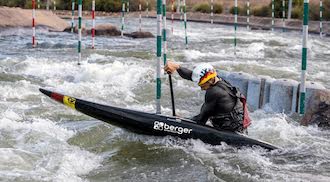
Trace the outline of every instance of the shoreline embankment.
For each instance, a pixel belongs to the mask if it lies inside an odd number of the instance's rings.
[[[16,27],[31,27],[32,23],[32,10],[30,9],[13,8],[5,7],[0,7],[0,30],[2,29]],[[51,30],[56,31],[62,31],[69,26],[69,25],[65,19],[71,19],[71,11],[65,10],[54,11],[40,10],[36,10],[36,26],[43,26],[47,27]],[[252,30],[271,30],[272,28],[271,22],[273,18],[267,17],[261,17],[251,16],[249,25]],[[188,22],[210,23],[210,15],[205,13],[194,12],[194,13],[188,11],[187,16]],[[219,14],[215,14],[213,24],[234,25],[234,15]],[[284,30],[291,31],[302,31],[302,20],[293,19],[287,20],[286,18],[285,22],[285,26]],[[319,21],[309,21],[309,32],[312,33],[319,34],[320,31],[319,26]],[[96,17],[105,17],[109,16],[114,17],[120,17],[122,13],[116,13],[104,12],[96,11]],[[330,21],[323,21],[323,31],[324,35],[330,36]],[[247,26],[246,16],[238,16],[238,26],[242,27]],[[283,29],[283,24],[282,19],[275,19],[275,23],[274,28],[279,30]],[[83,19],[91,19],[91,11],[83,11]],[[140,12],[131,12],[124,15],[128,17],[138,17]],[[149,11],[149,18],[156,18],[156,11]],[[174,21],[180,21],[180,13],[174,13]],[[171,19],[171,13],[168,13],[166,18]],[[143,12],[143,17],[147,17],[145,12]],[[75,18],[77,18],[77,10],[75,13]]]

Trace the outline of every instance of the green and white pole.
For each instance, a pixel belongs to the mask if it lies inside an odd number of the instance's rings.
[[[182,0],[178,0],[180,1],[180,7],[179,5],[180,13],[180,20],[184,19],[183,18],[183,13]]]
[[[214,21],[213,17],[214,19],[213,15],[214,17],[214,11],[213,13],[214,9],[214,0],[211,0],[211,8],[210,6],[211,14],[211,23],[212,25]]]
[[[250,30],[250,0],[247,0],[247,30]]]
[[[130,11],[130,4],[129,0],[127,0],[127,13],[131,12]]]
[[[166,28],[167,30],[166,9],[166,0],[162,0],[162,13],[163,31],[163,59],[164,65],[166,64],[167,60],[167,35]],[[174,96],[173,92],[172,79],[171,75],[169,73],[169,79],[170,89],[172,105],[172,111],[174,117],[176,115],[175,112]]]
[[[320,0],[320,37],[324,36],[323,35],[323,2],[324,1]]]
[[[285,0],[282,0],[282,29],[284,33],[285,30]]]
[[[40,0],[37,1],[38,5],[38,9],[40,9]]]
[[[125,18],[124,15],[125,17],[125,2],[122,0],[122,9],[121,24],[121,37],[123,37],[124,33]]]
[[[156,74],[156,112],[157,114],[161,114],[161,108],[160,104],[161,94],[161,78],[160,80],[161,71],[162,47],[162,30],[161,26],[162,16],[162,0],[157,0],[157,55]]]
[[[307,55],[308,51],[307,47],[308,43],[308,31],[309,13],[309,0],[304,0],[304,6],[303,25],[303,37],[302,56],[301,77],[300,92],[300,114],[304,114],[305,112],[305,104],[306,88],[305,84],[306,80],[307,60]]]
[[[46,5],[46,10],[49,11],[49,1],[51,0],[47,0]]]
[[[292,3],[293,0],[289,0],[288,4],[288,8],[287,19],[290,20],[291,20],[292,14],[292,5],[293,1]]]
[[[166,30],[167,26],[166,13],[166,0],[162,0],[162,23],[163,27],[162,31],[163,41],[163,57],[164,65],[166,64],[167,58],[167,39]]]
[[[75,0],[72,0],[72,13],[71,26],[71,33],[75,32],[74,31],[74,18],[75,4]]]
[[[272,0],[272,31],[274,31],[275,17],[275,0]]]
[[[54,8],[53,6],[54,10],[55,12],[56,10],[56,1],[54,0],[53,3]]]
[[[78,15],[79,13],[78,17],[79,15],[78,20],[78,35],[79,39],[78,44],[78,65],[80,65],[82,57],[81,54],[81,50],[82,42],[81,44],[82,36],[82,28],[81,30],[82,24],[82,1],[84,0],[78,0]]]
[[[238,9],[238,5],[237,0],[235,0],[235,4],[234,9],[235,15],[234,30],[235,30],[234,33],[234,54],[236,55],[237,40],[237,19]]]
[[[184,19],[184,24],[185,38],[185,48],[188,49],[188,43],[187,28],[187,21],[186,6],[186,0],[183,0],[183,5]]]

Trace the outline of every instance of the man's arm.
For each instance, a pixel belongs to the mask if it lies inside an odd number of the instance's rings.
[[[166,65],[165,65],[164,69],[168,74],[172,74],[176,71],[178,72],[181,77],[185,79],[193,81],[192,80],[192,71],[186,68],[179,66],[181,65],[177,63],[172,61],[167,61]]]
[[[213,93],[206,93],[205,98],[205,102],[202,107],[200,112],[201,113],[196,116],[193,117],[192,120],[197,122],[198,124],[205,125],[207,121],[214,111],[216,105],[217,99],[214,95]]]
[[[192,71],[186,68],[183,67],[179,67],[181,68],[177,69],[178,74],[183,78],[187,80],[193,81],[192,80]]]

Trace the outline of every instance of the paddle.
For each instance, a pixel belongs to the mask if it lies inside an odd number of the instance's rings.
[[[173,94],[172,78],[170,73],[169,75],[169,79],[170,89],[171,98],[172,108],[172,112],[173,116],[176,116],[175,109],[174,92]]]

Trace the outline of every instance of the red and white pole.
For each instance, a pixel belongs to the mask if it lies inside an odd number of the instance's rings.
[[[139,32],[143,31],[142,30],[142,9],[141,0],[139,0]]]
[[[92,3],[92,49],[96,48],[95,47],[95,42],[94,44],[95,40],[95,0],[93,0]]]
[[[32,38],[32,47],[35,48],[36,46],[36,40],[35,38],[36,34],[35,23],[36,9],[36,5],[35,0],[32,0],[32,29],[33,33]]]
[[[171,11],[172,9],[171,16],[171,21],[172,25],[171,29],[172,35],[174,31],[174,0],[171,0]]]

